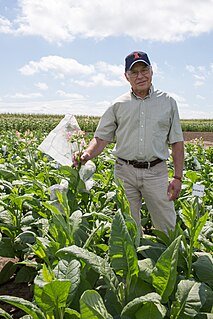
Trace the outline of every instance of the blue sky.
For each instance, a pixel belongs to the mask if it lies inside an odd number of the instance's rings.
[[[17,1],[9,0],[0,0],[0,75],[1,79],[0,92],[0,113],[39,113],[50,114],[101,115],[115,98],[129,90],[129,85],[124,76],[124,59],[130,52],[138,50],[147,52],[152,63],[154,72],[153,79],[154,88],[165,91],[172,95],[177,101],[181,119],[200,118],[213,118],[213,0],[145,0],[141,1],[111,0],[21,0]]]

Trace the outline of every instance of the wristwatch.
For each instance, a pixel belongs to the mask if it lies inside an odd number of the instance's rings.
[[[182,182],[182,177],[181,177],[174,175],[173,178],[176,179],[177,179]]]

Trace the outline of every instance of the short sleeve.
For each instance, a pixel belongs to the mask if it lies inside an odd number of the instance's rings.
[[[100,120],[97,128],[95,132],[94,137],[97,137],[104,140],[111,142],[113,142],[115,137],[115,133],[117,126],[116,117],[113,108],[113,106],[112,106],[108,108],[102,116]]]
[[[184,140],[179,115],[177,104],[175,100],[171,98],[172,109],[171,124],[170,130],[168,136],[168,142],[171,144]]]

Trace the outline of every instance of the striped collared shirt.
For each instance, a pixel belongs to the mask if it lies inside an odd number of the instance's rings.
[[[179,117],[176,101],[166,93],[156,90],[151,86],[149,93],[144,99],[137,97],[133,92],[129,92],[117,98],[102,116],[94,136],[107,141],[112,142],[116,141],[113,153],[115,156],[129,160],[151,161],[157,158],[165,160],[169,157],[168,144],[172,144],[179,141],[183,141],[183,137]]]

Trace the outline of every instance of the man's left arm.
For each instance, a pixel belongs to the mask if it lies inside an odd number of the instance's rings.
[[[178,196],[181,190],[182,180],[183,171],[184,161],[184,142],[181,141],[179,142],[174,143],[171,145],[172,149],[172,155],[174,166],[174,173],[173,178],[169,184],[168,188],[168,192],[169,200],[175,200]]]

